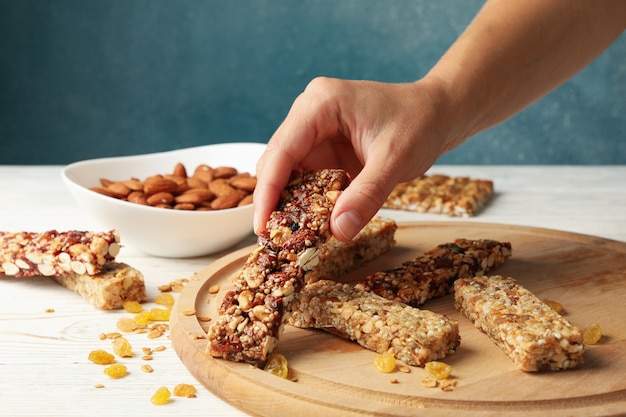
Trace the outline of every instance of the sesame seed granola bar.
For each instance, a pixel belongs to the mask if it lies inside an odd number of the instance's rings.
[[[414,308],[402,303],[388,300],[370,292],[360,290],[350,285],[328,280],[319,280],[304,287],[299,296],[292,304],[292,313],[289,324],[302,328],[312,327],[325,330],[356,342],[366,348],[379,353],[392,353],[396,358],[410,365],[423,366],[427,362],[443,358],[454,352],[460,343],[460,339],[457,321],[431,311]]]
[[[247,259],[234,281],[235,289],[225,294],[216,319],[209,329],[207,354],[233,361],[247,362],[260,367],[264,365],[277,342],[289,315],[290,304],[304,284],[304,274],[319,263],[319,247],[331,238],[329,222],[331,212],[337,199],[350,182],[347,173],[342,170],[326,170],[305,172],[295,171],[289,183],[282,193],[277,207],[271,214],[265,232],[259,236],[257,246]]]
[[[35,232],[0,232],[0,275],[19,277],[46,276],[62,275],[72,273],[93,275],[98,273],[107,262],[114,260],[120,249],[120,238],[117,231],[100,232],[74,231],[59,232],[54,230],[39,233]]]
[[[514,363],[523,371],[554,371],[577,367],[582,364],[584,348],[581,331],[512,278],[507,278],[497,275],[492,277],[484,276],[458,279],[454,284],[455,296],[455,308],[471,321],[511,358]]]
[[[383,205],[384,208],[418,212],[442,214],[453,216],[469,217],[477,215],[491,198],[494,192],[493,181],[481,179],[471,179],[467,177],[454,177],[438,174],[422,176],[407,182],[401,183],[396,186]]]
[[[442,244],[413,260],[405,262],[399,266],[388,270],[374,273],[357,283],[356,287],[363,290],[373,292],[382,297],[407,304],[414,307],[418,307],[422,305],[428,300],[446,295],[451,291],[453,282],[459,278],[484,274],[503,263],[511,256],[511,243],[485,239],[472,240],[466,239],[457,239],[453,242]]]
[[[305,282],[309,283],[321,279],[334,280],[376,258],[387,251],[395,245],[395,232],[397,228],[396,222],[391,219],[375,216],[350,242],[342,242],[333,237],[320,247],[318,256],[319,262],[312,270],[305,273]]]
[[[103,310],[110,310],[122,308],[123,301],[136,301],[141,302],[146,299],[146,293],[143,275],[137,270],[124,263],[114,262],[109,262],[102,266],[99,272],[93,275],[70,272],[66,274],[51,277],[58,283],[68,289],[80,294],[82,297],[93,305]]]

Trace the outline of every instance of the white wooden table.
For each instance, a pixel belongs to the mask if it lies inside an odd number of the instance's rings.
[[[90,351],[101,348],[110,350],[110,340],[99,340],[99,334],[115,331],[117,319],[131,316],[124,311],[104,312],[92,307],[79,296],[44,278],[14,279],[0,277],[0,416],[109,416],[149,414],[153,416],[241,416],[245,415],[198,384],[179,359],[166,336],[150,340],[144,335],[128,335],[135,354],[133,358],[119,360],[128,366],[129,375],[116,381],[103,374],[103,367],[90,362],[87,358]],[[497,194],[489,206],[477,217],[470,219],[451,219],[443,216],[383,211],[385,215],[403,221],[474,221],[543,227],[599,236],[626,242],[626,166],[580,167],[558,166],[435,166],[430,172],[494,179]],[[32,231],[81,229],[86,230],[104,230],[102,226],[79,208],[63,185],[59,166],[0,166],[0,231]],[[149,302],[159,293],[157,286],[194,274],[225,253],[194,259],[165,259],[149,257],[125,245],[117,259],[144,272]],[[198,390],[196,398],[175,398],[165,406],[151,405],[150,398],[159,386],[171,388],[180,383],[194,384]],[[154,353],[153,361],[142,360],[141,347],[165,346],[166,350]],[[256,240],[252,235],[232,250],[251,244]],[[150,364],[155,372],[146,373],[139,370],[142,364]]]

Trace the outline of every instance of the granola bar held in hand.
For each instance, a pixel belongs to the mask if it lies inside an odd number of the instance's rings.
[[[33,232],[0,232],[0,275],[19,277],[46,276],[56,276],[71,273],[93,275],[97,274],[107,262],[114,260],[120,249],[120,238],[117,231],[100,232],[74,231],[59,232],[54,230],[39,233]]]
[[[260,367],[264,365],[278,340],[287,321],[291,302],[304,285],[304,274],[314,268],[319,262],[319,248],[332,237],[329,224],[330,214],[339,195],[348,186],[349,180],[346,171],[328,169],[309,172],[295,172],[281,196],[276,210],[271,213],[266,232],[259,237],[257,247],[247,259],[234,281],[235,289],[225,294],[217,318],[209,329],[207,353],[213,356],[235,361],[247,362]]]
[[[511,246],[509,242],[481,239],[476,240],[462,239],[457,239],[453,242],[440,245],[411,261],[406,262],[395,268],[375,273],[370,275],[355,286],[360,289],[373,292],[385,298],[407,304],[414,307],[418,307],[424,304],[427,300],[443,296],[450,292],[453,282],[458,278],[484,274],[506,261],[511,255]]]
[[[379,353],[391,353],[398,359],[410,365],[423,366],[427,362],[443,358],[454,352],[460,343],[460,339],[457,321],[436,313],[411,307],[405,304],[385,299],[373,293],[357,289],[350,285],[328,280],[321,280],[305,286],[300,295],[293,303],[290,324],[302,328],[310,327],[325,330],[329,332],[357,342],[362,346]]]
[[[457,280],[454,285],[455,307],[509,356],[522,371],[552,371],[578,367],[583,361],[584,346],[581,331],[570,323],[559,314],[512,278],[505,278],[501,276],[479,276]]]

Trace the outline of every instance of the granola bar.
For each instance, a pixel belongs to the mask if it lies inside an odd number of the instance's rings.
[[[397,228],[396,222],[391,219],[375,216],[350,242],[342,242],[333,238],[320,247],[318,256],[319,262],[312,270],[305,273],[305,282],[309,283],[322,279],[334,280],[374,259],[387,251],[395,245],[395,232]]]
[[[207,353],[213,356],[235,361],[243,361],[262,367],[278,341],[289,314],[291,302],[304,285],[304,274],[315,267],[319,262],[320,247],[331,238],[329,223],[331,211],[339,195],[348,186],[349,180],[346,171],[329,169],[318,171],[304,172],[298,171],[293,174],[289,184],[282,193],[277,208],[271,213],[265,233],[259,236],[257,246],[247,259],[234,281],[234,290],[226,293],[219,309],[219,315],[209,329]]]
[[[33,232],[0,232],[0,275],[4,275],[17,277],[48,276],[62,275],[72,273],[94,275],[98,273],[106,263],[114,260],[120,249],[120,238],[117,231],[100,232],[74,231],[59,232],[54,230],[39,233]]]
[[[457,239],[453,242],[440,245],[415,259],[404,263],[397,267],[384,271],[374,273],[357,283],[356,287],[363,290],[373,292],[385,298],[407,304],[414,307],[418,307],[424,304],[427,300],[443,296],[449,293],[455,280],[459,278],[485,274],[492,269],[500,265],[511,256],[511,243],[484,239],[475,240],[463,239]]]
[[[481,179],[471,179],[467,177],[454,177],[438,174],[432,175],[425,175],[404,183],[400,183],[396,186],[383,205],[384,208],[418,212],[442,214],[465,217],[475,216],[486,204],[492,197],[494,192],[493,181]]]
[[[122,308],[123,301],[136,301],[141,302],[146,299],[146,293],[143,275],[137,270],[124,263],[110,262],[104,265],[97,274],[93,275],[85,274],[80,274],[73,272],[61,275],[57,275],[52,277],[57,283],[79,294],[93,305],[103,310],[110,310]]]
[[[299,297],[292,305],[291,325],[302,328],[311,327],[325,330],[356,342],[366,348],[379,353],[391,353],[398,359],[410,365],[423,366],[427,362],[443,358],[454,352],[460,343],[460,339],[457,321],[436,313],[411,307],[405,304],[385,299],[370,292],[357,289],[350,285],[328,280],[321,280],[304,286]]]
[[[507,278],[497,275],[492,277],[484,276],[459,279],[454,283],[455,297],[455,308],[471,321],[511,358],[514,363],[523,371],[554,371],[577,367],[583,362],[584,345],[581,331],[512,278]]]

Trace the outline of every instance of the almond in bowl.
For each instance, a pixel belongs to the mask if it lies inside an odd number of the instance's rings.
[[[252,192],[256,183],[254,175],[256,163],[265,148],[265,144],[253,143],[223,143],[150,154],[96,159],[73,163],[63,168],[62,177],[73,197],[104,226],[118,231],[124,244],[154,256],[176,258],[204,256],[230,248],[253,233],[253,221]]]

